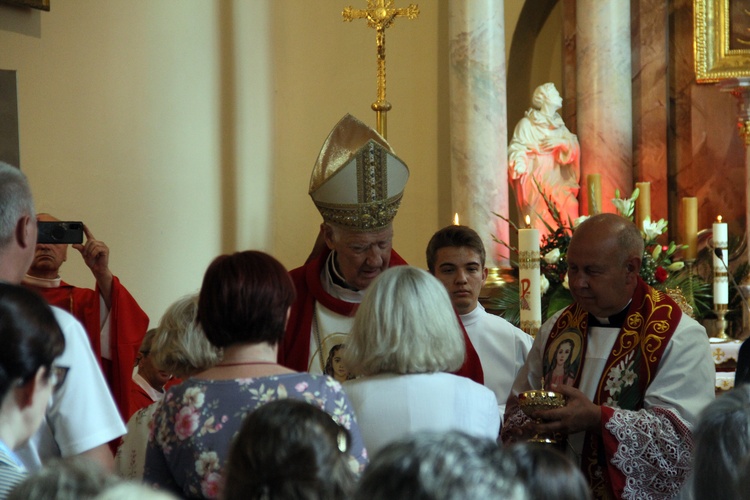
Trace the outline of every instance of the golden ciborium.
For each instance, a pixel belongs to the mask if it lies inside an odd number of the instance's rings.
[[[531,390],[522,392],[518,396],[518,402],[521,409],[526,415],[532,418],[533,414],[538,411],[559,408],[566,405],[565,397],[561,394],[553,391],[546,391],[543,382],[541,390]],[[537,433],[528,441],[532,442],[552,444],[558,443],[553,437]],[[536,418],[535,423],[540,424],[543,422],[540,418]]]

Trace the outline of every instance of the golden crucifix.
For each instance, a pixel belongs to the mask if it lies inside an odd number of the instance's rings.
[[[367,0],[367,10],[354,9],[350,6],[344,8],[342,15],[345,21],[366,18],[369,27],[376,29],[377,61],[377,82],[378,88],[377,101],[370,106],[376,113],[377,130],[383,137],[387,139],[387,124],[386,113],[391,109],[391,105],[386,99],[385,40],[385,31],[394,21],[396,17],[405,17],[412,20],[419,15],[419,5],[411,4],[405,8],[393,8],[393,0]]]

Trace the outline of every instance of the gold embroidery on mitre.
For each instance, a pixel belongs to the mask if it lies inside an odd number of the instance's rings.
[[[311,177],[309,193],[325,222],[335,224],[354,231],[375,231],[387,227],[392,221],[398,210],[408,176],[408,168],[396,155],[388,143],[374,130],[350,115],[346,115],[333,129],[322,147]]]
[[[348,205],[334,204],[328,204],[321,202],[315,203],[325,222],[335,224],[354,231],[372,231],[384,228],[389,225],[397,213],[402,197],[402,193],[387,200],[364,204],[352,204]]]

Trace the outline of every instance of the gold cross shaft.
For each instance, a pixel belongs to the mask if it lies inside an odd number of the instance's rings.
[[[342,14],[344,21],[351,21],[355,19],[367,19],[368,26],[376,30],[377,60],[377,100],[370,106],[376,113],[377,130],[383,137],[387,139],[387,123],[386,114],[391,108],[391,104],[386,100],[385,31],[394,21],[396,17],[405,17],[412,20],[419,15],[419,5],[411,4],[405,8],[393,8],[393,0],[367,0],[367,9],[355,9],[350,6],[344,8]]]

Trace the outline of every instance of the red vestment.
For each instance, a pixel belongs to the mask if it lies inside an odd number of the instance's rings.
[[[131,379],[131,384],[128,403],[129,403],[128,411],[124,419],[128,422],[134,413],[141,409],[149,406],[155,402],[147,392],[139,385]]]
[[[310,352],[310,342],[312,323],[316,302],[320,302],[323,306],[338,314],[345,316],[353,316],[359,304],[337,299],[326,292],[321,283],[320,276],[330,251],[326,250],[300,267],[289,272],[296,289],[296,299],[292,307],[285,335],[279,347],[278,360],[280,364],[297,371],[307,371]],[[466,356],[464,364],[457,373],[483,385],[483,374],[479,358],[462,325],[462,330],[466,346]],[[389,268],[407,263],[392,249]]]
[[[40,294],[51,304],[67,311],[82,323],[88,335],[92,349],[100,363],[102,370],[112,392],[113,397],[124,419],[128,415],[132,373],[138,350],[149,324],[149,318],[115,276],[112,283],[111,308],[109,312],[111,361],[101,357],[100,292],[98,287],[94,290],[75,287],[62,281],[59,287],[50,288],[34,286],[24,282],[24,285]]]

